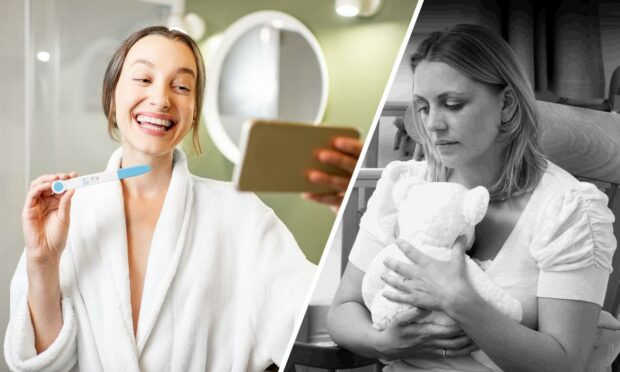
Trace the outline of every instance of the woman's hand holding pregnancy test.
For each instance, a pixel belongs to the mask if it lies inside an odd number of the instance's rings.
[[[78,177],[75,172],[44,175],[38,178],[31,183],[22,214],[23,229],[28,261],[30,265],[43,265],[50,268],[58,265],[61,254],[65,246],[70,222],[70,212],[71,200],[75,188],[136,176],[150,171],[150,166],[137,166],[120,169],[115,171],[105,172]]]
[[[77,176],[76,172],[68,173],[43,175],[32,182],[26,199],[22,214],[23,231],[29,270],[35,266],[42,266],[51,271],[57,270],[60,257],[66,242],[70,220],[70,213],[71,199],[74,193],[73,189],[63,195],[55,194],[51,189],[52,184],[57,181],[65,181]]]

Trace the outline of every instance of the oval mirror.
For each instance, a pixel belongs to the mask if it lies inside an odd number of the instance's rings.
[[[274,11],[262,11],[247,15],[232,24],[225,32],[207,67],[207,86],[205,112],[206,126],[217,148],[233,163],[238,163],[240,156],[238,145],[243,123],[251,118],[272,119],[318,123],[322,118],[326,107],[328,86],[325,58],[315,37],[299,20],[287,14]]]

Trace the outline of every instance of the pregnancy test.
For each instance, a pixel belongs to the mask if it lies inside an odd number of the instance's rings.
[[[54,193],[59,194],[71,189],[98,184],[111,181],[120,180],[127,178],[141,175],[150,171],[151,167],[147,165],[139,165],[120,169],[115,171],[103,172],[74,178],[66,180],[58,180],[52,183],[51,189]]]

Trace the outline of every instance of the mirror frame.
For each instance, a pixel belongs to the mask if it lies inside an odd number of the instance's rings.
[[[317,59],[321,76],[321,98],[317,113],[313,121],[315,125],[319,123],[323,117],[326,109],[329,87],[327,64],[321,48],[316,38],[312,33],[302,22],[290,15],[277,11],[259,11],[247,15],[237,20],[224,31],[221,42],[213,54],[211,61],[207,61],[207,76],[206,99],[202,109],[207,129],[214,143],[221,153],[234,164],[238,163],[240,159],[240,151],[237,144],[232,141],[226,132],[220,119],[218,90],[220,83],[220,77],[223,65],[227,55],[238,39],[252,28],[269,23],[274,24],[274,27],[300,33],[309,44]]]

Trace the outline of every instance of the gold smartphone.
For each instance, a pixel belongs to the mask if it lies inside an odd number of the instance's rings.
[[[279,192],[304,192],[323,193],[333,191],[331,188],[313,184],[307,180],[306,175],[309,169],[318,169],[332,174],[343,175],[347,173],[339,168],[323,164],[316,160],[316,151],[322,148],[329,149],[334,138],[341,136],[360,138],[360,133],[356,128],[348,127],[338,127],[279,121],[254,119],[245,123],[243,129],[240,142],[241,160],[236,166],[234,171],[233,180],[237,188],[242,191]]]

